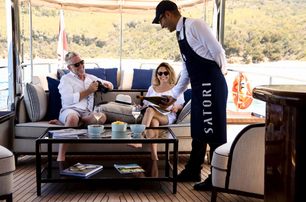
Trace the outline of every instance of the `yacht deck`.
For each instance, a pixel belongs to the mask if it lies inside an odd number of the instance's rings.
[[[19,159],[17,167],[14,173],[14,184],[13,201],[94,201],[171,201],[202,201],[200,202],[210,201],[211,192],[201,192],[193,190],[193,182],[178,183],[177,192],[176,194],[172,194],[172,182],[155,182],[138,184],[138,186],[130,185],[115,185],[113,184],[99,185],[99,187],[90,188],[83,184],[64,184],[54,183],[42,184],[42,194],[39,198],[36,194],[36,184],[35,161],[35,156],[24,156]],[[219,193],[217,201],[232,202],[248,201],[258,202],[263,200],[241,196]],[[188,155],[180,155],[178,168],[179,172],[183,169],[184,165],[188,159]],[[202,179],[205,179],[209,171],[209,167],[207,163],[205,163],[202,170]]]

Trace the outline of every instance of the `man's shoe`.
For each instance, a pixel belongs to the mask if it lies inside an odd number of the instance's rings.
[[[210,174],[203,182],[198,183],[194,185],[194,189],[198,191],[211,191],[212,189],[212,179]]]
[[[185,169],[177,176],[177,181],[180,182],[196,182],[201,181],[201,178],[200,173],[196,172],[193,172],[189,170]]]

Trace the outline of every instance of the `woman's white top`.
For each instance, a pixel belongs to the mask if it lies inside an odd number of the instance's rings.
[[[153,87],[154,86],[150,86],[146,95],[147,96],[157,96],[168,95],[173,96],[173,94],[171,90],[170,90],[163,92],[156,92]],[[177,99],[175,103],[169,106],[169,107],[166,109],[170,111],[172,109],[173,105],[183,105],[185,101],[184,98],[183,94],[181,94]],[[171,124],[175,122],[177,117],[177,113],[171,112],[168,115],[167,113],[168,120],[168,124]],[[148,106],[153,105],[155,105],[150,102],[145,100],[143,101],[144,105]]]

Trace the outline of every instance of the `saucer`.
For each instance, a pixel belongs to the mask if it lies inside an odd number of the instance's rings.
[[[107,135],[102,135],[105,131],[105,129],[103,129],[102,132],[97,134],[93,133],[87,133],[89,137],[107,137]],[[110,136],[109,135],[109,137],[110,137]]]

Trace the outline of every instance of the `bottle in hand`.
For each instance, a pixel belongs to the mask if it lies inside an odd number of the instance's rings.
[[[137,95],[136,97],[139,99],[148,101],[154,104],[159,105],[164,103],[162,102],[168,102],[168,98],[165,96],[143,96]]]

